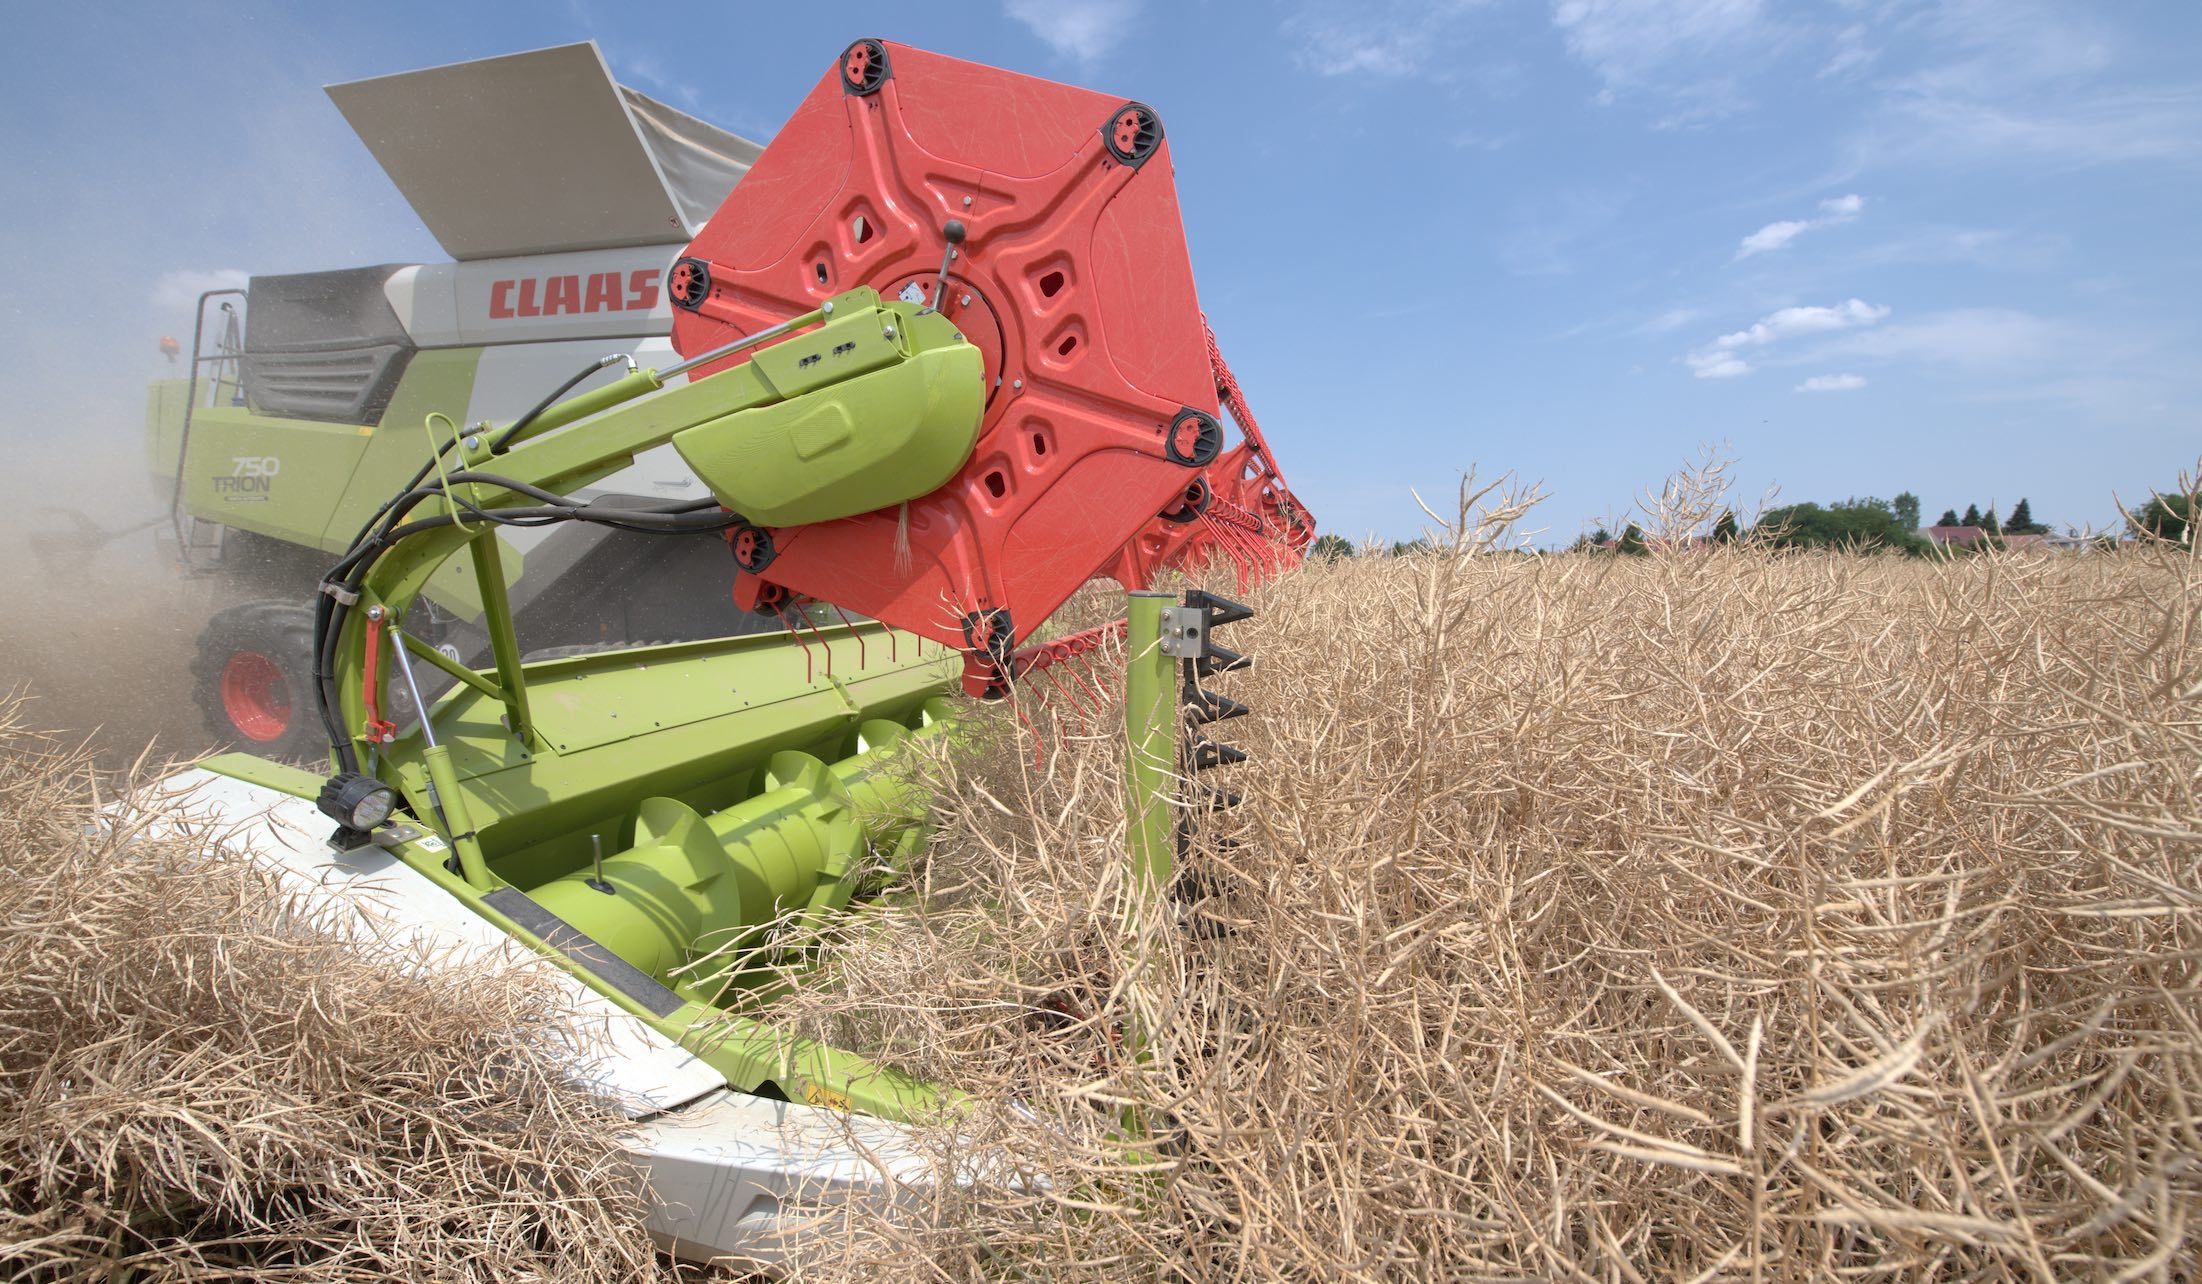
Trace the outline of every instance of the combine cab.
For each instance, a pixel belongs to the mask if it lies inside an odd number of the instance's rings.
[[[615,352],[646,364],[669,364],[672,308],[663,291],[666,268],[748,170],[762,148],[615,83],[593,44],[578,44],[329,87],[332,100],[454,261],[254,277],[246,288],[202,297],[186,377],[155,385],[148,410],[147,464],[172,495],[176,545],[191,569],[224,577],[249,599],[210,620],[194,663],[198,699],[216,736],[283,759],[319,757],[327,739],[312,713],[310,640],[313,585],[377,507],[427,459],[433,446],[472,424],[512,421],[579,371],[568,391],[588,391],[631,366],[595,366]],[[730,603],[727,544],[713,535],[672,542],[598,528],[502,532],[518,631],[529,654],[571,654],[578,648],[731,635],[781,627]],[[462,575],[437,582],[418,628],[456,659],[484,654],[479,599]],[[597,484],[591,493],[646,503],[706,495],[673,451],[661,450]]]
[[[846,49],[716,212],[678,249],[587,252],[662,256],[666,276],[648,314],[671,319],[662,361],[615,362],[608,381],[556,383],[586,340],[537,365],[548,395],[484,406],[478,327],[533,299],[532,326],[592,323],[588,299],[648,284],[625,264],[547,272],[472,262],[348,275],[347,346],[313,349],[280,287],[254,285],[261,330],[242,343],[242,405],[192,406],[184,488],[234,527],[324,550],[320,575],[299,599],[307,685],[291,699],[328,752],[329,773],[230,755],[180,781],[232,816],[265,816],[250,841],[315,896],[436,958],[540,951],[625,1042],[576,1064],[636,1113],[634,1149],[663,1201],[655,1227],[679,1252],[760,1252],[784,1205],[871,1189],[897,1171],[899,1124],[956,1109],[956,1091],[773,1030],[771,997],[788,968],[771,929],[844,913],[868,868],[897,867],[923,844],[925,802],[894,760],[956,717],[955,689],[991,697],[1128,629],[1133,858],[1149,887],[1167,882],[1178,663],[1194,722],[1246,711],[1198,692],[1199,678],[1242,663],[1206,638],[1244,610],[1205,595],[1180,607],[1135,591],[1128,620],[1077,636],[1033,636],[1073,591],[1101,576],[1141,591],[1171,567],[1222,554],[1253,578],[1295,563],[1314,531],[1284,483],[1198,311],[1161,119],[1145,105],[867,39]],[[526,630],[560,583],[602,584],[577,610],[649,636],[627,611],[694,610],[721,633],[737,607],[774,634],[543,656]],[[341,350],[354,383],[296,394],[353,420],[390,384],[374,426],[272,417],[275,369],[301,370]],[[620,537],[643,551],[612,584],[586,553],[552,587],[524,592],[561,540]],[[203,460],[277,458],[260,487],[203,486]],[[440,643],[446,613],[472,613],[482,659],[469,665]],[[318,475],[332,516],[282,486]]]

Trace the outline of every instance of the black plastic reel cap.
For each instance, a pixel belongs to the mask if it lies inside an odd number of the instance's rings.
[[[1221,424],[1212,416],[1195,408],[1187,407],[1181,409],[1173,419],[1165,435],[1165,453],[1171,461],[1187,467],[1204,467],[1215,459],[1222,449],[1223,431]]]
[[[839,61],[840,78],[845,94],[853,96],[866,96],[876,93],[892,74],[886,48],[880,40],[867,38],[855,41],[844,50]]]
[[[751,574],[760,574],[776,560],[777,551],[770,531],[745,521],[729,529],[727,537],[732,556],[737,568]]]
[[[1178,500],[1158,514],[1162,520],[1178,526],[1193,522],[1209,507],[1210,491],[1204,479],[1196,478],[1185,489]]]
[[[785,586],[769,582],[761,584],[752,612],[757,616],[769,618],[778,618],[785,622],[785,612],[793,602],[793,595]]]
[[[674,304],[693,312],[710,296],[712,284],[708,262],[692,257],[682,257],[675,262],[667,272],[667,296]]]
[[[1158,149],[1163,139],[1163,128],[1158,115],[1146,104],[1134,101],[1125,103],[1113,112],[1100,130],[1106,146],[1116,161],[1133,169],[1141,167]]]
[[[961,622],[967,651],[983,654],[994,662],[999,670],[1006,673],[1011,660],[1013,632],[1012,619],[1009,609],[1005,607],[968,613]]]

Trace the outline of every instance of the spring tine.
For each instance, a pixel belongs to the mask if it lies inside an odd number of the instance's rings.
[[[787,608],[783,606],[775,608],[775,613],[782,624],[802,649],[805,656],[806,666],[806,686],[814,681],[814,669],[809,644],[803,638],[800,632],[787,617]]]
[[[837,604],[829,604],[843,624],[855,638],[859,647],[859,671],[863,672],[869,667],[866,657],[866,646],[862,636],[857,630],[846,614]]]
[[[1087,720],[1084,708],[1074,692],[1064,686],[1061,675],[1056,671],[1063,666],[1061,662],[1049,664],[1043,671],[1053,689],[1068,707],[1067,712],[1076,714],[1078,727],[1077,735],[1087,735]],[[1057,713],[1058,725],[1064,720],[1064,713]]]
[[[1078,664],[1071,671],[1073,677],[1085,690],[1091,698],[1097,715],[1107,707],[1106,696],[1099,686],[1087,680],[1086,670],[1089,665],[1098,663],[1098,659],[1089,659],[1087,655],[1081,654],[1078,658]]]
[[[830,680],[833,676],[833,654],[830,643],[825,639],[808,611],[803,611],[803,619],[819,642],[825,656],[826,675]]]

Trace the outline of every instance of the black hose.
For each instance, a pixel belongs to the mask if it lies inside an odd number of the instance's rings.
[[[729,529],[744,519],[719,507],[714,500],[667,501],[625,506],[582,504],[522,482],[485,473],[463,472],[450,475],[447,481],[489,484],[547,502],[534,507],[490,509],[443,491],[442,486],[411,488],[384,507],[389,518],[381,532],[354,546],[326,576],[316,602],[314,642],[317,707],[334,750],[344,770],[359,770],[357,755],[334,715],[341,701],[334,685],[335,652],[350,608],[330,589],[355,598],[376,561],[398,544],[416,534],[460,524],[459,513],[446,513],[405,523],[403,516],[425,498],[440,496],[479,519],[500,525],[536,526],[572,520],[649,535],[693,535]]]
[[[401,526],[406,514],[425,499],[441,495],[455,505],[502,525],[540,525],[561,520],[582,520],[646,534],[702,533],[731,526],[740,518],[722,513],[705,522],[660,521],[715,507],[714,501],[692,501],[674,506],[646,505],[627,509],[624,518],[580,514],[587,506],[543,489],[491,474],[464,472],[443,477],[434,486],[423,486],[442,458],[463,438],[463,430],[454,422],[454,430],[397,493],[370,516],[347,547],[345,557],[325,575],[315,603],[314,638],[316,703],[334,752],[345,771],[359,770],[357,755],[334,714],[341,701],[334,685],[334,655],[349,608],[336,594],[356,597],[375,560],[401,539],[418,532],[452,525],[458,518],[449,514]],[[617,353],[600,359],[571,376],[492,440],[492,454],[503,454],[513,439],[591,376],[632,357]],[[461,481],[488,483],[542,501],[550,510],[501,510],[495,514],[446,492],[447,485]]]
[[[614,354],[603,358],[576,374],[515,421],[492,441],[491,454],[501,454],[505,452],[511,439],[530,425],[550,408],[588,378],[614,364],[632,359],[622,354]]]
[[[585,380],[609,366],[632,359],[624,354],[613,354],[600,359],[570,377],[502,432],[492,443],[492,453],[503,453],[511,437],[528,426]],[[453,435],[442,443],[400,490],[399,495],[376,510],[353,538],[356,546],[404,495],[417,489],[435,469],[437,461],[444,457],[464,436],[463,430],[455,423]]]

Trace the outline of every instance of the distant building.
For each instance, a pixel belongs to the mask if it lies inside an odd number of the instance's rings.
[[[1970,525],[1938,525],[1921,529],[1919,534],[1937,546],[1970,549],[1983,546],[2000,548],[2006,551],[2069,552],[2083,552],[2093,545],[2094,539],[2077,535],[2041,534],[2010,534],[1991,536],[1983,527]]]
[[[1989,537],[1984,527],[1973,525],[1935,525],[1920,531],[1921,535],[1937,546],[1971,549]]]

